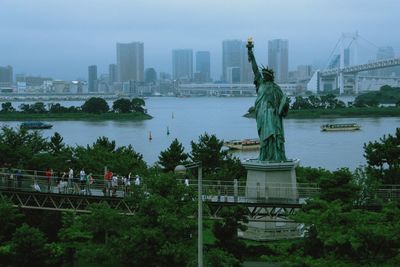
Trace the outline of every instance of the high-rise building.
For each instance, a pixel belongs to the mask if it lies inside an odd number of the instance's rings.
[[[246,43],[240,40],[224,40],[222,44],[223,51],[222,54],[222,79],[227,82],[229,82],[228,76],[228,69],[231,68],[239,68],[239,76],[240,74],[239,82],[237,79],[233,79],[235,82],[246,83],[252,82],[254,75],[253,75],[250,63],[248,61]],[[237,69],[234,69],[235,73],[238,71]]]
[[[240,67],[228,67],[226,72],[227,76],[227,78],[226,82],[231,83],[238,83],[240,82],[241,74],[240,76],[241,72]]]
[[[222,43],[222,80],[227,81],[228,81],[228,68],[235,67],[241,68],[240,67],[242,61],[241,56],[242,58],[242,43],[244,43],[240,40],[224,40]]]
[[[196,72],[198,75],[198,82],[206,82],[210,81],[210,52],[208,51],[197,51],[196,54]]]
[[[92,65],[88,67],[88,91],[91,92],[97,92],[97,67],[96,65]]]
[[[13,81],[13,68],[10,66],[6,66],[4,67],[0,66],[0,86],[8,87],[12,85]]]
[[[131,43],[117,43],[117,63],[118,81],[122,82],[126,82],[131,80],[134,81],[144,82],[144,44],[141,42],[133,42]]]
[[[146,68],[145,71],[145,82],[148,84],[156,84],[157,80],[157,74],[154,68]]]
[[[279,83],[283,83],[287,82],[288,78],[288,40],[279,39],[276,39],[268,41],[268,67],[273,69],[275,76],[275,81]]]
[[[193,76],[193,53],[192,49],[177,49],[172,51],[172,71],[173,79],[177,80],[186,81],[188,82],[192,80]]]
[[[109,64],[109,84],[113,84],[113,83],[118,81],[118,77],[117,66],[116,64]]]

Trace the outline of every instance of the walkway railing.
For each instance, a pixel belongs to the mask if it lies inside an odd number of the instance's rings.
[[[0,190],[15,191],[36,192],[56,194],[62,194],[113,197],[122,198],[133,191],[133,187],[137,186],[133,178],[129,183],[124,183],[122,179],[118,179],[118,182],[109,180],[105,180],[103,175],[92,175],[93,179],[87,181],[85,176],[81,181],[79,175],[75,175],[73,179],[69,179],[67,175],[59,177],[53,174],[50,178],[45,175],[45,171],[8,169],[0,169]],[[271,183],[266,186],[261,186],[257,184],[246,185],[246,181],[240,181],[236,180],[230,181],[203,180],[203,200],[214,202],[262,203],[278,203],[303,204],[306,199],[316,196],[319,192],[319,188],[317,184],[313,183],[297,183],[295,186],[287,183]],[[387,200],[400,200],[400,185],[383,185],[374,192],[376,198]],[[190,180],[188,188],[192,188],[196,190],[197,184],[197,180]],[[141,187],[146,188],[145,180],[140,182]],[[178,180],[177,183],[185,184],[183,180]]]

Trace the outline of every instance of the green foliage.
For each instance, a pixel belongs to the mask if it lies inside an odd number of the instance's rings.
[[[95,113],[99,114],[100,113],[104,113],[109,111],[109,107],[107,102],[102,98],[97,97],[93,97],[84,102],[86,103],[84,103],[81,108],[83,112],[91,113]]]
[[[145,108],[144,110],[145,102],[142,98],[133,98],[131,101],[133,111],[141,113],[145,113]]]
[[[12,166],[23,166],[28,169],[33,169],[37,167],[33,164],[36,158],[40,157],[40,154],[47,151],[49,145],[46,139],[42,137],[40,133],[36,131],[29,131],[23,128],[16,130],[6,126],[1,129],[0,136],[0,165],[5,165],[9,164]]]
[[[122,98],[113,102],[113,104],[112,108],[114,112],[121,113],[128,113],[132,111],[132,104],[130,100],[128,99]]]
[[[364,144],[364,155],[367,161],[368,165],[368,170],[371,175],[384,184],[400,184],[400,128],[397,128],[395,135],[385,135],[378,141],[369,142],[368,144]]]
[[[47,110],[45,104],[42,102],[37,102],[35,103],[30,105],[28,104],[21,104],[20,107],[21,110],[26,113],[47,113]]]
[[[384,263],[396,257],[400,246],[400,236],[396,234],[400,231],[400,226],[397,222],[400,217],[400,210],[393,205],[387,206],[380,212],[374,212],[365,210],[353,209],[348,209],[341,201],[337,200],[330,202],[322,200],[318,200],[311,204],[314,208],[307,208],[305,212],[301,212],[295,215],[296,220],[305,224],[309,230],[305,240],[305,254],[311,256],[308,261],[318,263],[317,259],[313,260],[314,257],[320,257],[327,261],[333,261],[333,259],[343,264],[353,265],[376,264]],[[313,264],[310,266],[317,266]]]
[[[304,167],[300,166],[296,168],[297,183],[318,183],[321,179],[321,177],[329,175],[330,172],[327,170],[322,168]]]
[[[56,104],[50,103],[49,106],[49,113],[75,113],[80,111],[80,108],[74,106],[66,107],[62,106],[60,103],[54,103]]]
[[[247,207],[237,206],[235,207],[224,207],[220,212],[220,216],[222,220],[216,222],[213,226],[213,232],[217,240],[216,244],[220,248],[232,254],[237,258],[241,259],[245,248],[245,245],[243,241],[239,239],[237,234],[239,229],[243,231],[247,230],[247,226],[243,224],[248,222],[246,215],[248,214]]]
[[[126,266],[186,266],[189,261],[193,256],[193,249],[196,241],[193,237],[195,234],[195,221],[188,216],[196,213],[196,206],[194,201],[192,192],[185,186],[177,183],[175,177],[170,175],[161,174],[153,176],[147,180],[147,184],[148,194],[141,198],[135,216],[130,217],[132,220],[119,246],[121,250],[121,259]]]
[[[160,152],[159,159],[159,164],[164,168],[162,169],[166,172],[174,171],[175,167],[180,164],[185,164],[188,158],[189,157],[187,153],[184,153],[184,148],[182,144],[176,139],[174,139],[170,146],[165,150]]]
[[[300,96],[297,96],[294,103],[292,104],[291,109],[297,110],[304,109],[330,109],[345,108],[345,103],[337,99],[335,95],[333,94],[329,94],[325,95],[321,95],[320,97],[314,95],[310,95],[308,98],[304,98]]]
[[[191,154],[191,159],[196,162],[202,162],[203,167],[205,171],[214,171],[217,167],[221,166],[222,163],[228,152],[222,150],[223,145],[223,141],[218,139],[215,135],[209,135],[206,133],[199,137],[198,143],[191,141],[191,145],[192,149]]]
[[[12,235],[13,234],[15,230],[22,221],[22,214],[18,212],[18,210],[14,208],[10,202],[6,200],[0,199],[0,243],[10,240]]]
[[[50,150],[51,150],[53,154],[57,154],[61,152],[65,147],[65,145],[63,142],[63,137],[57,132],[55,132],[53,136],[50,138],[50,142],[49,147],[50,145]]]
[[[205,266],[210,267],[238,267],[242,266],[241,262],[237,259],[230,253],[223,250],[222,249],[214,248],[206,252],[205,257]]]
[[[13,112],[15,111],[15,108],[13,107],[11,102],[6,102],[1,104],[2,110],[0,111],[6,113]]]
[[[134,172],[139,174],[143,174],[147,168],[146,164],[143,160],[142,155],[134,151],[133,147],[130,145],[126,147],[116,147],[115,141],[110,141],[105,137],[100,137],[92,146],[88,145],[86,147],[78,146],[74,149],[74,156],[73,165],[77,169],[85,168],[86,172],[98,173],[102,173],[106,165],[110,171],[111,170],[119,174],[126,175],[130,172]]]
[[[377,106],[382,103],[389,104],[395,104],[399,102],[400,100],[400,87],[391,87],[387,85],[381,87],[379,91],[375,91],[362,94],[356,97],[354,104],[354,106],[358,107],[373,106]]]
[[[347,168],[343,168],[321,177],[319,184],[320,188],[320,198],[324,200],[329,201],[340,200],[344,205],[348,205],[352,206],[357,199],[359,194],[358,193],[359,188],[354,182],[353,175]]]
[[[41,231],[35,228],[31,227],[26,224],[24,224],[16,230],[11,241],[11,247],[14,254],[14,266],[45,266],[46,260],[49,255],[48,251],[46,247],[46,239]]]

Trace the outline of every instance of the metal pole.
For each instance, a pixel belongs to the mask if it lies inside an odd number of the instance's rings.
[[[198,267],[203,267],[203,234],[202,215],[202,166],[199,166],[198,169]]]

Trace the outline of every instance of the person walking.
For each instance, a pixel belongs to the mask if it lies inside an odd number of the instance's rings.
[[[86,195],[92,195],[91,188],[92,183],[93,185],[94,180],[92,176],[92,173],[89,173],[86,177]]]
[[[47,182],[47,192],[50,193],[51,193],[51,185],[53,172],[52,169],[48,168],[47,169],[45,173],[46,178]]]
[[[84,170],[82,167],[82,170],[80,172],[80,189],[82,194],[84,194],[85,190],[86,179],[86,175]]]
[[[72,168],[69,168],[68,177],[68,189],[71,194],[73,191],[73,183],[74,173]]]
[[[136,186],[140,186],[141,182],[141,177],[138,175],[136,175],[135,178],[135,184]]]

